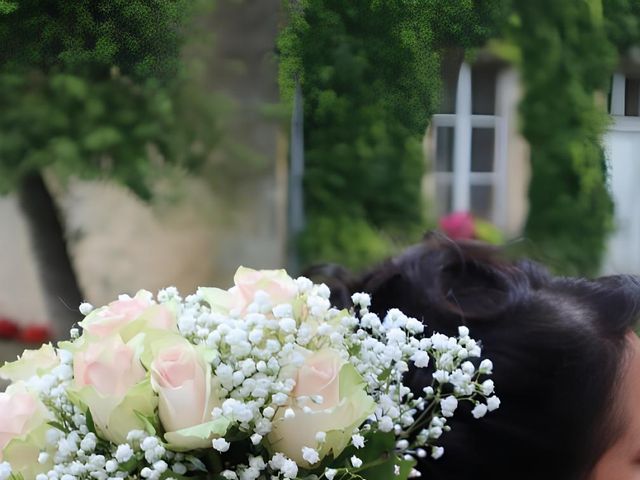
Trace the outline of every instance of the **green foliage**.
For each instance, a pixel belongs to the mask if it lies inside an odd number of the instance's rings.
[[[500,16],[501,1],[480,2],[436,0],[418,2],[407,0],[379,1],[306,0],[299,2],[288,2],[290,21],[278,40],[281,55],[280,80],[284,94],[290,96],[296,81],[301,81],[304,96],[305,176],[305,203],[307,210],[308,226],[299,245],[304,262],[335,261],[354,267],[368,264],[387,254],[392,245],[387,238],[410,238],[425,225],[421,187],[424,165],[421,143],[430,115],[436,110],[439,95],[441,51],[452,42],[470,45],[480,44],[493,28],[494,19]],[[456,29],[443,28],[441,12]]]
[[[362,269],[387,256],[394,250],[394,243],[377,229],[373,227],[362,218],[346,216],[326,216],[318,214],[310,217],[307,225],[299,240],[300,248],[303,252],[309,252],[315,262],[330,262],[345,265],[355,269]],[[319,239],[330,239],[330,241],[320,241]]]
[[[22,66],[28,69],[37,68],[43,71],[58,70],[97,80],[105,80],[114,65],[124,74],[136,80],[144,80],[150,77],[170,77],[177,72],[181,34],[179,28],[191,3],[187,0],[122,0],[74,1],[56,0],[44,3],[38,0],[20,0],[16,3],[18,8],[0,21],[0,43],[3,47],[0,57],[2,69]]]
[[[343,465],[347,466],[336,468],[335,480],[350,480],[383,479],[393,478],[400,480],[407,480],[416,464],[415,460],[405,460],[395,452],[396,440],[394,433],[385,433],[380,431],[365,436],[365,447],[359,450],[352,446],[345,449],[331,464],[336,466]],[[357,469],[351,467],[349,458],[355,454],[362,460],[363,465]]]
[[[511,13],[509,0],[425,0],[421,4],[433,32],[433,38],[432,43],[438,47],[466,49],[483,46],[487,39],[494,37],[499,34],[504,26],[506,17]]]
[[[607,113],[596,102],[596,94],[605,89],[616,62],[616,53],[608,38],[597,7],[598,1],[582,2],[560,2],[553,0],[542,0],[535,2],[514,2],[514,8],[519,20],[513,24],[512,37],[521,50],[521,67],[525,93],[521,104],[522,130],[531,147],[532,176],[529,190],[530,210],[525,233],[551,266],[561,272],[588,274],[597,272],[604,251],[606,238],[611,226],[612,204],[605,186],[605,170],[601,139],[607,124]]]
[[[207,149],[203,146],[192,148],[199,133],[183,126],[194,124],[193,117],[198,117],[198,123],[211,126],[213,120],[201,102],[185,94],[191,87],[180,65],[179,53],[182,45],[183,33],[180,26],[187,19],[194,2],[189,0],[149,0],[51,1],[21,0],[15,9],[0,16],[0,43],[4,47],[0,53],[0,104],[4,107],[0,120],[0,192],[15,188],[26,174],[46,168],[54,170],[64,178],[73,175],[83,177],[109,176],[122,182],[144,197],[150,196],[149,182],[162,164],[169,163],[193,166]],[[206,142],[214,141],[216,136],[207,131]]]
[[[640,46],[640,3],[636,0],[602,0],[602,4],[605,26],[609,39],[614,43],[621,53],[626,53],[631,46]]]
[[[14,11],[17,7],[18,6],[14,3],[6,0],[0,0],[0,15],[10,13]]]
[[[501,230],[491,223],[478,218],[474,218],[475,234],[475,238],[484,242],[495,245],[500,245],[504,244],[504,236]]]

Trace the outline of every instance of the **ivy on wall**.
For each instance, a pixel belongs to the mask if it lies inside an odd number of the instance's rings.
[[[290,19],[279,40],[281,87],[289,98],[295,79],[301,80],[304,98],[305,176],[304,182],[307,225],[299,244],[303,263],[333,261],[352,267],[362,267],[389,254],[395,244],[415,240],[426,227],[421,189],[424,165],[421,143],[430,115],[437,109],[440,86],[440,64],[443,48],[453,45],[472,46],[481,44],[489,37],[501,15],[501,2],[452,2],[448,0],[409,1],[333,0],[308,0],[285,3]]]
[[[598,272],[612,224],[613,205],[606,188],[605,161],[601,141],[609,119],[601,99],[620,54],[640,42],[640,3],[630,0],[592,0],[576,2],[541,0],[536,2],[427,0],[422,2],[356,0],[348,2],[326,0],[286,1],[291,19],[280,38],[282,92],[288,94],[296,78],[301,80],[305,99],[306,197],[308,224],[300,244],[305,261],[337,261],[352,266],[362,266],[391,252],[393,238],[418,238],[416,232],[425,226],[420,190],[423,165],[420,141],[438,102],[440,63],[444,49],[457,49],[462,52],[484,45],[489,38],[498,38],[518,51],[517,63],[522,73],[524,95],[520,108],[522,132],[531,146],[532,177],[529,190],[530,210],[525,229],[525,253],[543,260],[559,273],[590,274]]]
[[[587,2],[558,2],[554,0],[541,0],[536,2],[515,2],[513,7],[518,19],[512,25],[511,38],[520,50],[520,65],[525,93],[520,106],[522,132],[531,146],[532,175],[529,190],[530,209],[525,230],[528,245],[533,247],[529,253],[538,256],[559,272],[573,274],[594,274],[598,271],[612,224],[613,205],[606,188],[606,169],[601,141],[608,121],[605,105],[596,101],[597,94],[605,91],[616,63],[617,53],[607,34],[599,0]]]

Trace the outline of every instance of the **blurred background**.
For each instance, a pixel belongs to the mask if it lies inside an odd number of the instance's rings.
[[[418,241],[428,230],[439,229],[454,238],[478,238],[544,261],[558,273],[587,275],[618,272],[640,273],[640,138],[640,3],[633,0],[600,0],[519,2],[502,0],[165,0],[0,0],[0,359],[14,358],[24,347],[63,337],[78,319],[78,303],[106,304],[119,294],[174,285],[187,294],[200,285],[228,286],[238,264],[262,269],[286,267],[294,274],[315,263],[333,262],[358,271]]]

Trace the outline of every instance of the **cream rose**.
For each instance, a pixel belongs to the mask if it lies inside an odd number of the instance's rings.
[[[151,364],[151,384],[159,399],[159,417],[166,433],[165,438],[174,448],[185,450],[210,447],[212,438],[225,434],[229,423],[226,419],[213,419],[211,413],[214,408],[220,406],[220,399],[218,395],[218,384],[212,373],[205,349],[194,346],[183,338],[176,336],[161,340],[161,345],[152,345],[153,353],[153,360]]]
[[[284,269],[276,270],[256,270],[244,267],[240,267],[236,272],[234,279],[235,286],[230,290],[237,298],[237,303],[236,307],[243,309],[254,301],[255,294],[259,291],[263,291],[269,295],[271,302],[273,306],[283,303],[290,303],[296,295],[298,290],[294,280],[288,275]]]
[[[283,408],[279,409],[274,419],[272,432],[268,436],[271,451],[285,454],[299,465],[306,467],[310,466],[302,456],[303,446],[318,450],[320,459],[332,452],[337,457],[348,444],[354,429],[360,426],[375,409],[375,402],[366,394],[364,381],[352,365],[347,362],[335,351],[327,349],[309,355],[297,372],[296,385],[292,393],[293,401],[286,407],[294,409],[295,417],[285,418]],[[315,439],[318,432],[327,433],[325,442],[320,443]],[[318,403],[312,400],[316,396],[322,396],[322,401]]]
[[[232,311],[244,313],[249,305],[254,302],[255,295],[259,290],[269,295],[271,306],[275,306],[284,303],[291,303],[299,292],[294,280],[283,270],[256,270],[240,266],[236,272],[234,278],[234,286],[228,290],[223,290],[216,288],[200,288],[199,292],[209,304],[214,311],[225,313]]]
[[[7,391],[0,394],[0,461],[8,461],[12,466],[13,472],[22,474],[24,478],[33,478],[47,469],[48,465],[41,465],[37,462],[40,451],[46,447],[46,432],[50,427],[47,422],[53,419],[50,414],[40,400],[35,395],[28,391],[21,382],[8,387]]]
[[[99,434],[105,438],[117,444],[125,442],[128,431],[136,429],[144,429],[144,423],[137,415],[152,416],[157,404],[157,399],[152,390],[144,369],[140,361],[141,347],[133,342],[124,343],[118,334],[104,338],[96,339],[85,336],[74,347],[74,385],[70,390],[70,395],[73,400],[89,408]]]
[[[7,362],[0,370],[0,378],[14,382],[21,380],[27,380],[36,375],[42,376],[58,366],[60,362],[55,350],[51,344],[43,344],[39,350],[25,350],[21,357],[17,360],[13,362]]]
[[[106,306],[90,313],[80,324],[87,333],[95,337],[104,337],[119,333],[125,342],[129,341],[138,333],[146,329],[153,329],[170,330],[176,328],[175,314],[165,305],[153,303],[151,292],[141,290],[132,298],[127,295],[121,295],[119,300],[112,302]]]

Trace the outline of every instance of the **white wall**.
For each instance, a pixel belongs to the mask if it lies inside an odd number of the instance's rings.
[[[48,319],[40,282],[32,255],[28,232],[15,196],[0,197],[0,317],[5,317],[24,325],[38,323],[46,323]]]
[[[609,240],[603,269],[604,273],[640,273],[640,119],[631,117],[614,117],[614,123],[605,137],[605,146],[610,169],[610,188],[615,205],[614,232]]]

